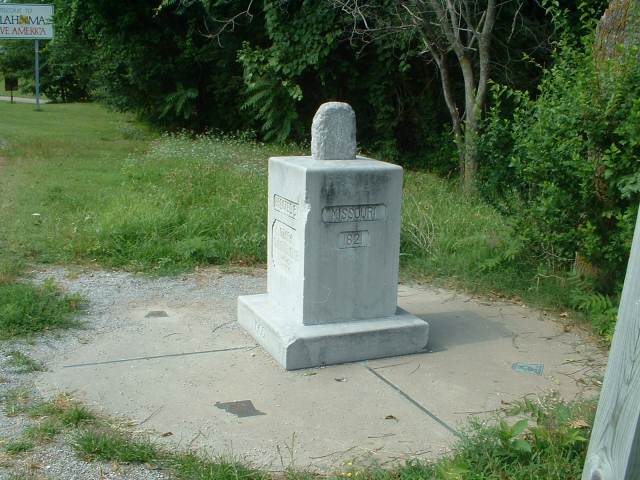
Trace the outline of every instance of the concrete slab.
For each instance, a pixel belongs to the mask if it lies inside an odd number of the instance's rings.
[[[236,296],[263,292],[266,287],[265,273],[224,275],[212,270],[173,280],[141,278],[112,272],[107,280],[96,274],[56,275],[69,290],[82,292],[94,301],[86,319],[91,323],[98,318],[112,318],[112,327],[83,332],[81,340],[55,346],[40,355],[50,368],[37,379],[43,394],[67,391],[109,414],[131,418],[139,429],[148,429],[155,440],[187,448],[204,448],[215,454],[230,454],[269,469],[280,470],[288,466],[339,469],[343,461],[386,463],[410,457],[432,458],[445,452],[456,440],[456,432],[472,414],[488,414],[510,400],[556,391],[566,399],[591,392],[606,359],[582,332],[562,326],[540,312],[509,303],[474,299],[454,292],[426,287],[400,285],[399,306],[431,324],[429,353],[290,372],[284,371],[236,322]],[[536,368],[513,370],[516,364],[543,364],[542,375],[531,374]],[[162,310],[167,316],[147,315]],[[263,414],[237,414],[255,411]]]

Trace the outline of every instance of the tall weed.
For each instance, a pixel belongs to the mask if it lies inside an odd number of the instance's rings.
[[[113,198],[85,224],[75,254],[90,256],[110,265],[161,273],[169,273],[190,268],[198,264],[218,264],[231,262],[252,263],[266,261],[266,148],[259,144],[233,138],[223,138],[204,135],[194,138],[182,134],[164,136],[152,144],[148,153],[139,157],[130,157],[122,168],[123,183],[121,195]]]

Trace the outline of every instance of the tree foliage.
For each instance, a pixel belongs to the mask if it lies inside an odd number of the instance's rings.
[[[238,94],[242,85],[242,71],[236,60],[236,50],[241,46],[241,38],[229,37],[229,48],[220,48],[208,39],[201,19],[208,14],[200,3],[193,3],[175,11],[170,8],[158,9],[154,3],[142,0],[127,2],[126,8],[114,8],[111,2],[100,0],[65,0],[73,11],[81,11],[83,16],[70,20],[93,47],[92,53],[94,70],[91,80],[92,91],[98,99],[119,109],[132,111],[153,122],[171,128],[185,127],[200,130],[211,128],[230,130],[240,129],[250,121],[241,111],[241,99]]]
[[[296,105],[304,98],[301,84],[302,76],[311,72],[318,76],[321,84],[326,85],[325,70],[329,57],[336,49],[342,29],[333,11],[322,3],[307,0],[298,5],[267,1],[264,5],[265,27],[269,43],[267,47],[253,46],[248,41],[244,43],[238,57],[244,69],[244,79],[247,96],[244,107],[252,110],[262,123],[262,129],[267,140],[285,141],[292,134],[299,137],[301,133],[300,124],[295,121],[299,118]]]
[[[519,232],[526,241],[527,250],[556,268],[574,265],[596,279],[604,291],[615,292],[623,278],[640,197],[640,64],[637,51],[631,50],[624,56],[608,63],[594,61],[591,35],[578,42],[566,35],[558,44],[553,66],[546,70],[535,99],[527,93],[495,84],[493,88],[493,105],[486,122],[481,145],[484,167],[482,174],[483,194],[513,214]]]
[[[81,19],[78,5],[64,0],[56,0],[54,13],[55,35],[53,40],[47,43],[44,53],[44,60],[41,73],[43,93],[51,99],[60,100],[65,102],[90,100],[95,66],[93,55],[94,46],[83,33],[80,27]]]
[[[359,139],[364,150],[373,149],[408,165],[431,168],[446,173],[457,168],[447,106],[435,64],[424,61],[424,46],[412,32],[402,32],[366,46],[352,37],[352,20],[329,1],[293,0],[165,0],[159,4],[140,0],[128,2],[126,8],[116,8],[105,0],[56,0],[56,39],[43,50],[42,87],[49,96],[67,101],[94,98],[120,109],[131,111],[152,122],[167,128],[238,130],[256,130],[267,141],[306,140],[311,117],[320,103],[329,100],[347,100],[358,111]],[[533,63],[521,62],[522,52],[539,62],[544,62],[548,45],[543,41],[531,48],[528,38],[546,39],[551,34],[543,8],[526,5],[519,11],[517,26],[504,20],[514,18],[514,2],[500,3],[496,40],[491,46],[496,79],[521,88],[533,89],[539,72]],[[452,94],[458,102],[464,98],[463,77],[454,71],[451,80]],[[31,53],[27,51],[24,78],[31,78]],[[379,1],[380,5],[390,9],[395,2]]]
[[[388,41],[388,37],[413,37],[419,46],[426,61],[436,63],[444,100],[450,116],[454,139],[458,149],[460,173],[467,191],[474,188],[477,165],[476,147],[479,124],[484,109],[490,74],[492,56],[491,44],[499,8],[495,0],[404,0],[391,2],[386,0],[333,0],[334,4],[353,18],[353,33],[362,37],[364,42]],[[463,80],[459,96],[454,91],[455,82],[451,65],[454,59]]]

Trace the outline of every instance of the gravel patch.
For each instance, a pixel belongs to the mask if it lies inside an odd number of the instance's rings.
[[[30,455],[18,460],[13,468],[14,471],[21,472],[48,479],[83,480],[91,479],[110,480],[167,480],[171,478],[166,472],[152,469],[144,465],[127,465],[104,462],[86,462],[81,460],[68,447],[65,442],[70,439],[60,439],[54,443],[39,448]]]
[[[67,292],[79,294],[87,300],[81,319],[85,324],[79,329],[54,332],[28,341],[14,341],[3,344],[2,351],[18,350],[39,360],[45,361],[53,355],[73,350],[79,344],[89,343],[94,336],[111,332],[119,329],[126,325],[129,320],[124,316],[119,314],[125,307],[156,301],[160,301],[170,307],[178,307],[203,303],[209,303],[213,300],[234,302],[238,295],[254,294],[266,291],[266,271],[258,269],[242,269],[237,273],[224,272],[217,268],[209,268],[176,277],[164,277],[152,278],[119,271],[75,271],[64,268],[39,269],[32,272],[34,282],[40,284],[51,278]],[[6,373],[0,365],[0,375]]]
[[[19,351],[47,365],[47,361],[82,344],[89,343],[94,336],[114,331],[126,325],[127,318],[117,312],[138,303],[161,301],[171,308],[215,301],[232,302],[239,295],[258,293],[266,291],[266,271],[258,269],[239,269],[232,273],[214,267],[175,277],[152,278],[129,273],[113,271],[81,270],[55,267],[31,271],[32,281],[39,284],[52,277],[65,291],[82,295],[87,301],[81,316],[83,327],[76,329],[49,333],[29,340],[11,340],[0,343],[0,394],[3,406],[0,410],[0,440],[4,443],[19,438],[32,422],[25,415],[8,416],[4,407],[7,393],[19,390],[27,391],[32,398],[37,398],[36,375],[31,373],[20,374],[6,363],[11,358],[7,353],[13,350]],[[0,446],[0,479],[23,478],[102,480],[108,479],[154,480],[170,478],[166,472],[141,465],[123,465],[100,462],[86,462],[79,458],[69,445],[71,439],[61,435],[52,443],[37,446],[33,451],[9,457]]]

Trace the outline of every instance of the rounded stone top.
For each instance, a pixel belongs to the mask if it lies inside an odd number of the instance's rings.
[[[321,105],[313,118],[311,136],[312,136],[311,147],[312,157],[317,160],[350,160],[356,158],[356,118],[354,110],[349,104],[341,102],[328,102]]]

